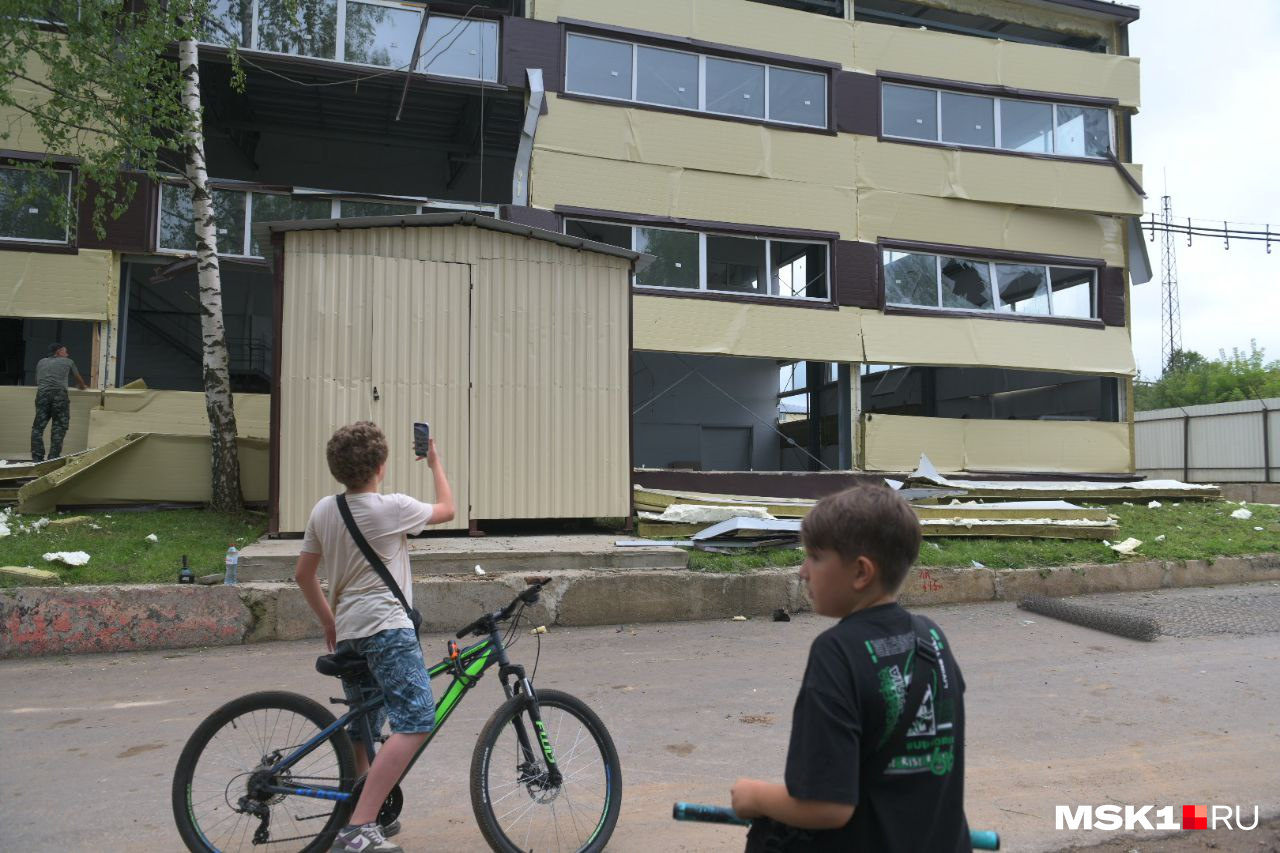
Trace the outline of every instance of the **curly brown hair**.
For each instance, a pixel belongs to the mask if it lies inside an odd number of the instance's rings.
[[[878,565],[883,590],[892,592],[898,591],[918,556],[922,537],[919,520],[906,500],[886,485],[867,484],[825,497],[817,503],[801,522],[801,537],[804,547],[836,551],[846,562],[865,555]]]
[[[368,421],[360,421],[337,429],[326,445],[326,459],[332,475],[349,489],[361,488],[370,483],[388,457],[389,450],[385,434],[376,424]]]

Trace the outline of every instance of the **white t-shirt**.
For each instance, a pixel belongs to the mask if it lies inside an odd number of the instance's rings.
[[[412,624],[399,601],[364,557],[341,517],[335,497],[331,495],[321,499],[313,509],[305,530],[301,552],[321,555],[328,582],[328,599],[336,617],[337,640],[364,638],[390,628],[412,628]],[[406,534],[422,532],[432,518],[432,506],[406,495],[365,492],[346,495],[354,521],[370,545],[382,560],[412,607],[412,586]]]

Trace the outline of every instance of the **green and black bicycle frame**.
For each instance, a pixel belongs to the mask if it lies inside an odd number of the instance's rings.
[[[537,732],[537,743],[546,765],[546,786],[558,786],[563,780],[543,724],[533,687],[522,666],[510,662],[496,625],[488,637],[461,650],[450,640],[450,655],[428,669],[430,679],[451,674],[452,680],[437,704],[435,725],[406,768],[401,778],[408,773],[464,697],[493,665],[498,665],[504,695],[508,700],[522,693],[529,698],[528,714]],[[369,723],[370,713],[384,702],[381,692],[373,692],[288,756],[276,752],[263,758],[264,766],[253,774],[247,795],[240,803],[242,810],[260,817],[264,821],[256,835],[266,832],[269,815],[260,804],[274,795],[290,795],[345,802],[353,799],[358,793],[354,779],[350,787],[304,786],[282,783],[280,776],[287,778],[289,770],[323,743],[335,736],[354,719],[361,728],[362,742],[371,764],[376,753],[375,735]],[[531,783],[541,774],[536,772],[537,753],[522,715],[516,715],[513,724],[522,755],[522,782]],[[332,699],[341,705],[346,700]]]

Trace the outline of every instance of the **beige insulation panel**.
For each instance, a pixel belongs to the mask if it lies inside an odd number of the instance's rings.
[[[858,240],[872,243],[884,238],[1104,260],[1110,266],[1125,267],[1124,222],[1114,217],[1045,208],[981,203],[957,198],[941,198],[873,189],[861,189],[858,194]]]
[[[119,450],[85,467],[56,486],[22,502],[24,512],[48,512],[57,506],[139,502],[176,502],[207,503],[211,500],[210,445],[208,436],[149,434]],[[238,442],[242,492],[246,502],[265,502],[268,497],[268,444],[266,440],[241,438]]]
[[[132,433],[151,432],[178,435],[208,435],[210,430],[204,394],[199,392],[141,389],[112,389],[103,393],[101,406],[91,411],[88,439],[90,447],[98,447],[115,438]],[[270,394],[233,394],[238,436],[244,438],[269,439],[270,422]]]
[[[472,492],[466,473],[469,463],[468,416],[468,321],[472,266],[466,264],[399,258],[367,258],[369,276],[351,285],[367,287],[372,303],[372,384],[376,391],[370,405],[371,418],[386,432],[390,453],[383,492],[402,492],[429,502],[435,502],[434,478],[425,461],[417,462],[412,454],[414,421],[428,422],[443,460],[458,511],[453,520],[435,529],[466,529],[469,521],[467,510]],[[417,243],[413,230],[379,229],[397,234],[409,247]]]
[[[738,47],[811,58],[848,66],[852,58],[853,23],[838,18],[739,0],[645,0],[641,2],[602,2],[598,0],[535,0],[530,3],[530,16],[541,20],[576,19],[731,45]]]
[[[549,209],[559,204],[679,218],[753,223],[757,225],[836,231],[851,240],[855,222],[856,192],[852,187],[823,185],[796,181],[771,180],[681,167],[619,161],[538,149],[532,158],[532,205]]]
[[[534,150],[593,156],[608,159],[804,183],[822,187],[835,186],[854,187],[855,138],[850,134],[827,135],[721,120],[709,115],[663,112],[561,98],[549,93],[549,113],[539,122]]]
[[[35,414],[34,403],[36,391],[35,386],[0,386],[0,458],[11,459],[28,459],[30,452],[30,435]],[[89,447],[88,441],[91,410],[97,405],[101,392],[94,390],[69,389],[70,409],[70,423],[63,442],[63,454],[79,452]],[[51,425],[45,431],[45,447],[48,452]]]
[[[84,320],[108,320],[114,312],[117,296],[117,285],[112,252],[108,250],[81,249],[73,254],[22,252],[4,252],[0,270],[0,316]],[[88,365],[82,360],[84,376],[89,374]]]
[[[630,265],[627,261],[600,256],[605,263],[594,267],[569,263],[492,259],[478,262],[472,305],[472,448],[471,475],[474,517],[484,519],[559,517],[623,516],[630,513],[629,376]]]
[[[940,471],[1031,471],[1079,473],[1125,473],[1131,471],[1128,424],[1122,423],[1056,421],[1019,421],[934,418],[872,414],[863,418],[865,466],[868,470],[893,471],[913,471],[924,453]]]
[[[938,317],[886,314],[869,310],[860,314],[865,363],[964,366],[989,366],[1131,377],[1136,371],[1129,335],[1125,327],[1083,328],[1053,324],[974,317]]]
[[[863,360],[859,308],[816,309],[703,299],[638,295],[634,299],[635,323],[634,348],[638,350],[811,360],[833,362],[854,362]]]
[[[335,427],[370,417],[372,400],[372,315],[367,288],[356,284],[368,279],[372,266],[370,256],[325,251],[352,236],[371,233],[365,230],[346,232],[299,232],[287,233],[281,341],[282,359],[280,382],[279,527],[281,531],[302,532],[316,499],[340,488],[327,469],[324,447]]]
[[[855,21],[853,59],[845,68],[872,73],[880,71],[903,73],[961,82],[1007,86],[1026,90],[1116,99],[1122,107],[1137,109],[1140,105],[1140,63],[1136,57],[1094,53],[1064,48],[1054,48],[919,29]]]
[[[966,199],[1004,204],[1126,215],[1142,215],[1143,201],[1111,165],[1023,157],[880,140],[860,135],[857,139],[856,163],[859,186],[916,195]],[[1141,183],[1141,166],[1127,165],[1129,172]]]

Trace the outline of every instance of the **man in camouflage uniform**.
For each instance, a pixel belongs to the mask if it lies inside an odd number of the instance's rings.
[[[42,462],[45,458],[43,435],[47,423],[52,420],[49,459],[61,456],[63,440],[69,426],[70,416],[69,396],[67,390],[69,378],[73,377],[78,387],[83,390],[87,387],[64,345],[54,342],[49,349],[49,355],[38,362],[36,369],[37,394],[35,400],[35,414],[31,434],[31,453],[33,462]]]

